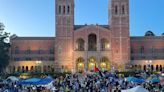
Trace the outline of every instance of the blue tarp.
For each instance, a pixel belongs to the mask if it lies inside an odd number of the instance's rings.
[[[47,77],[42,79],[36,78],[31,78],[24,80],[23,80],[17,83],[20,84],[33,85],[44,85],[49,83],[53,81],[53,79],[49,77]]]
[[[137,83],[141,83],[145,82],[145,79],[142,78],[130,77],[125,78],[128,80],[126,81]]]

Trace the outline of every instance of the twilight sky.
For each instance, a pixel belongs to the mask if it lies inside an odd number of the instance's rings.
[[[3,22],[6,27],[6,31],[11,33],[12,34],[16,34],[19,36],[54,36],[55,34],[55,0],[0,0],[0,22]],[[130,2],[130,32],[131,36],[142,36],[148,30],[152,30],[155,34],[159,36],[160,34],[164,32],[164,9],[163,11],[164,0],[129,0]],[[102,24],[107,24],[108,20],[108,0],[75,0],[75,24],[97,24],[95,23]]]

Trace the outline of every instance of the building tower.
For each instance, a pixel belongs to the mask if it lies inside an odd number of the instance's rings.
[[[66,71],[70,70],[70,69],[72,66],[73,47],[73,38],[74,22],[74,0],[55,0],[56,6],[55,4],[56,12],[55,16],[56,20],[56,30],[55,47],[55,64],[58,64],[58,69],[63,70],[61,71]]]
[[[110,0],[109,11],[110,11],[109,14],[110,19],[109,22],[112,33],[112,61],[115,68],[120,69],[120,70],[125,69],[125,64],[129,63],[130,61],[130,45],[129,28],[129,0]]]

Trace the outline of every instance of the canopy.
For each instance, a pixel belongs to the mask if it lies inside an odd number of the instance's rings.
[[[161,81],[157,78],[154,78],[152,79],[148,82],[155,83],[159,83]]]
[[[19,82],[17,83],[19,84],[32,84],[36,82],[38,82],[42,79],[36,78],[31,78],[23,80]]]
[[[136,87],[129,89],[125,90],[121,90],[121,92],[150,92],[141,86],[136,86]]]
[[[36,78],[31,78],[24,80],[21,81],[17,84],[22,84],[35,85],[45,85],[53,81],[53,79],[49,77],[47,77],[42,79]]]
[[[15,81],[19,81],[19,78],[18,78],[14,76],[11,76],[9,77],[5,80]]]
[[[45,77],[47,78],[44,78],[37,82],[36,82],[32,84],[41,85],[45,85],[53,81],[53,79],[49,77]]]
[[[128,80],[126,81],[137,83],[142,83],[146,81],[142,78],[130,77],[125,78]]]

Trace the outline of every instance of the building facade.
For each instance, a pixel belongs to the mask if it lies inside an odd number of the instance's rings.
[[[43,72],[52,71],[68,72],[69,71],[73,72],[84,71],[89,71],[93,70],[95,66],[96,66],[103,70],[119,70],[121,71],[127,69],[133,64],[137,69],[146,69],[150,67],[150,69],[161,71],[164,66],[164,40],[163,36],[152,36],[130,37],[129,32],[129,0],[110,0],[109,5],[109,17],[108,21],[109,21],[107,25],[98,25],[100,24],[92,25],[74,25],[74,0],[55,0],[55,15],[56,33],[56,37],[24,37],[12,36],[10,40],[11,42],[11,52],[10,54],[11,58],[10,63],[8,67],[8,72],[15,72],[19,71],[24,72],[39,71]]]

